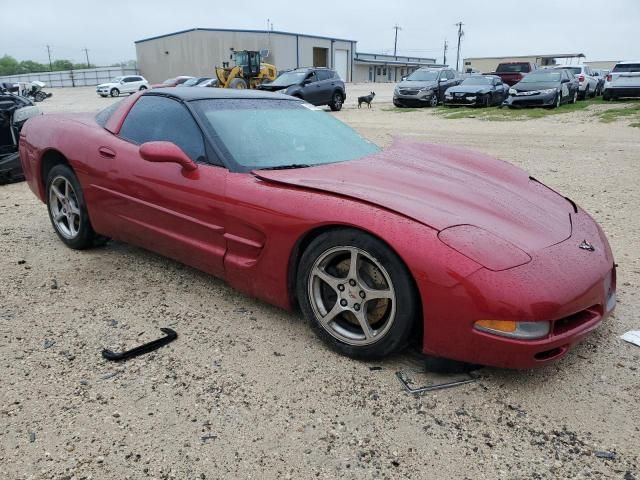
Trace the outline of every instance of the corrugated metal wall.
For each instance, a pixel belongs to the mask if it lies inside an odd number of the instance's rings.
[[[19,82],[30,82],[35,80],[44,82],[49,87],[70,87],[93,86],[104,83],[117,76],[130,75],[134,75],[138,74],[137,69],[133,68],[111,67],[99,67],[92,69],[86,69],[65,71],[47,72],[24,74],[0,77],[0,82],[16,83]]]

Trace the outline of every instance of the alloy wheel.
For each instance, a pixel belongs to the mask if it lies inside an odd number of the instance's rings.
[[[49,190],[49,207],[51,212],[51,216],[55,227],[62,236],[70,240],[76,238],[79,232],[81,221],[81,211],[76,193],[71,184],[64,176],[58,176],[51,182]]]
[[[312,267],[308,280],[307,291],[314,314],[323,328],[336,339],[349,345],[361,346],[373,344],[384,336],[392,326],[396,315],[396,294],[389,274],[379,261],[362,249],[350,246],[338,246],[328,250],[318,257]]]

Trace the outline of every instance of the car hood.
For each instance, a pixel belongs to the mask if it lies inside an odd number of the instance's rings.
[[[326,192],[367,202],[392,211],[440,231],[455,225],[474,225],[492,233],[530,253],[561,242],[570,237],[572,204],[560,195],[528,176],[526,172],[510,164],[476,152],[447,146],[416,143],[408,140],[397,140],[391,147],[377,154],[356,160],[301,169],[253,171],[254,175],[265,181]]]
[[[279,91],[284,90],[296,84],[284,85],[279,85],[265,84],[261,84],[258,88],[259,90],[272,91]]]
[[[114,83],[104,83],[97,85],[97,88],[104,88],[111,87],[119,85],[120,84]]]
[[[542,82],[524,83],[520,82],[511,87],[516,90],[524,92],[556,88],[560,88],[560,82]]]
[[[418,89],[429,88],[433,87],[434,89],[437,85],[437,82],[429,81],[403,81],[398,84],[398,88],[405,89]]]
[[[447,89],[447,93],[488,93],[492,90],[489,86],[477,85],[460,85],[452,87]]]

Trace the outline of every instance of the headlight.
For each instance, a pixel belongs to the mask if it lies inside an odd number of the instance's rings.
[[[557,89],[555,88],[550,89],[540,90],[540,93],[545,94],[557,93]]]
[[[429,92],[434,90],[434,87],[425,87],[418,90],[421,92]]]
[[[394,93],[398,94],[400,90],[398,86],[396,86],[394,90]]]
[[[509,94],[511,95],[515,95],[517,94],[517,90],[516,90],[512,88],[509,89]]]
[[[446,245],[486,268],[493,271],[501,271],[516,267],[530,262],[531,258],[528,254],[511,243],[481,228],[471,225],[459,225],[444,229],[438,234],[438,238]]]
[[[13,122],[17,124],[23,122],[28,119],[35,116],[40,114],[38,107],[34,106],[25,106],[15,111],[13,115]]]
[[[528,340],[543,338],[549,334],[551,325],[549,321],[535,321],[537,322],[523,321],[524,322],[509,320],[480,320],[475,322],[474,327],[476,330],[500,336]]]

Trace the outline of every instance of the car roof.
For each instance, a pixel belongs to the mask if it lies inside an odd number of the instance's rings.
[[[257,90],[245,89],[205,88],[186,88],[182,89],[170,88],[154,88],[154,89],[143,92],[143,96],[152,96],[157,95],[171,97],[181,100],[186,101],[209,99],[254,99],[299,101],[301,100],[287,95]]]
[[[636,61],[622,61],[615,63],[618,65],[623,64],[621,65],[628,64],[636,64],[640,63],[640,60]]]
[[[424,71],[438,71],[447,69],[448,70],[452,68],[450,67],[421,67],[417,70]]]

